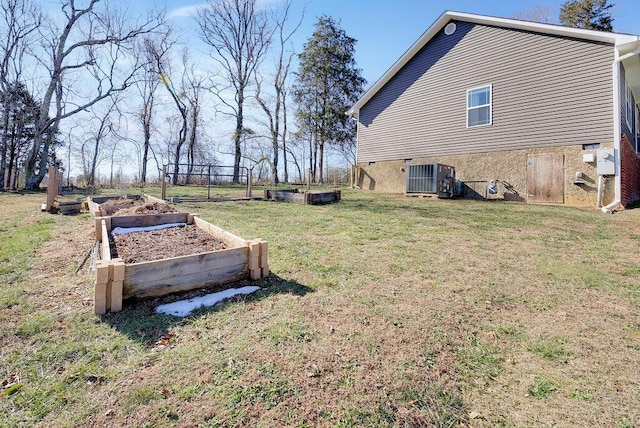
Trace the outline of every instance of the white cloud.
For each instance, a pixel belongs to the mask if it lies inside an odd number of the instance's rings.
[[[193,5],[177,8],[172,10],[167,14],[167,18],[171,19],[189,17],[195,15],[199,9],[206,6],[208,4],[205,2]]]
[[[202,2],[197,4],[189,6],[182,7],[171,10],[167,15],[169,19],[190,17],[196,15],[198,9],[208,6],[209,2]],[[282,0],[256,0],[256,5],[259,7],[274,7],[278,5]]]

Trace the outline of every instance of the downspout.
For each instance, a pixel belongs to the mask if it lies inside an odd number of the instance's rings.
[[[603,175],[599,175],[598,179],[597,192],[597,207],[600,208],[602,207],[602,202],[604,190],[605,180],[605,176]]]
[[[345,113],[350,119],[356,121],[356,147],[355,160],[354,158],[355,164],[351,168],[349,176],[350,184],[350,188],[357,188],[356,183],[356,179],[355,175],[357,170],[358,158],[359,133],[359,109],[355,111],[352,107],[352,109]]]
[[[622,56],[618,56],[618,49],[615,50],[615,58],[612,65],[613,71],[613,93],[614,129],[614,152],[617,157],[615,164],[615,179],[614,183],[615,193],[615,197],[613,202],[601,208],[604,213],[612,213],[612,210],[621,203],[621,116],[620,83],[620,63],[624,60],[633,56],[640,54],[640,47],[634,51]]]

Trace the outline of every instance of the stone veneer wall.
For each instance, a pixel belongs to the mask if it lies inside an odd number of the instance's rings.
[[[463,196],[526,202],[527,198],[526,187],[526,160],[528,154],[559,152],[564,154],[565,175],[564,182],[564,205],[580,207],[596,207],[598,178],[595,163],[583,163],[583,154],[596,153],[596,150],[583,150],[581,144],[561,147],[446,156],[431,157],[392,161],[385,161],[357,165],[354,172],[354,184],[362,189],[391,193],[405,193],[407,168],[408,164],[421,164],[438,163],[455,167],[457,179],[463,181]],[[614,178],[606,178],[602,202],[606,205],[614,200]],[[499,191],[494,195],[487,195],[486,189],[488,180],[496,180]],[[574,184],[577,172],[582,172],[582,180],[586,183],[578,185]],[[601,148],[612,147],[614,144],[602,144]]]

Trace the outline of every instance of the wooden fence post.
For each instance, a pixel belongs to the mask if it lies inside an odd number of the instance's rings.
[[[47,191],[47,197],[45,211],[51,211],[54,205],[55,199],[58,194],[58,170],[54,167],[50,167],[48,173],[49,175]]]

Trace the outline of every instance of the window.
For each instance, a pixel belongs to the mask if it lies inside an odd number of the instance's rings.
[[[633,96],[630,88],[627,81],[625,79],[625,94],[626,116],[626,122],[628,126],[630,131],[634,132],[633,125]]]
[[[640,149],[640,112],[637,108],[636,111],[636,131],[635,129],[636,135],[636,153],[638,153]]]
[[[492,124],[492,114],[491,110],[492,106],[492,86],[490,85],[467,90],[467,127],[472,127]]]

